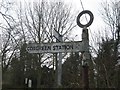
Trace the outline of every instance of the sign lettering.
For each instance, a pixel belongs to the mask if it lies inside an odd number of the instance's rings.
[[[26,49],[29,53],[50,53],[65,52],[76,52],[83,51],[83,46],[84,46],[82,42],[81,41],[78,41],[74,42],[67,42],[53,43],[44,43],[38,44],[34,43],[28,44],[28,45]]]

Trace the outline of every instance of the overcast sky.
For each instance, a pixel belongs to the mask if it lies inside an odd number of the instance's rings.
[[[91,34],[97,31],[99,29],[100,30],[103,26],[104,28],[104,23],[101,17],[100,13],[101,3],[107,1],[105,0],[82,0],[80,2],[80,0],[65,0],[67,4],[68,3],[72,3],[73,8],[74,8],[80,12],[83,10],[81,4],[81,2],[82,1],[83,5],[83,6],[85,10],[89,10],[93,13],[94,17],[94,20],[91,26],[90,25],[90,30],[92,31],[88,32]],[[77,34],[80,29],[78,26],[78,30],[77,28],[76,32]],[[81,38],[80,34],[79,37],[76,39]],[[91,36],[93,35],[89,35]],[[107,0],[108,1],[110,0]]]
[[[104,26],[103,20],[101,18],[99,10],[101,8],[101,4],[100,6],[101,2],[106,1],[106,0],[81,0],[83,4],[83,6],[85,10],[89,10],[92,11],[93,15],[94,13],[94,19],[93,23],[90,27],[90,31],[91,30],[90,32],[94,32],[98,29],[101,29],[99,28],[104,27],[103,24]],[[80,0],[61,0],[63,1],[67,4],[71,4],[73,9],[77,11],[78,11],[78,15],[79,13],[80,12],[83,10],[81,4]],[[80,37],[82,36],[78,34],[78,31],[81,35],[81,30],[82,32],[81,28],[77,27],[77,29],[73,31],[74,33],[74,37],[77,33],[78,37],[76,39],[82,38]],[[19,1],[24,2],[24,1],[28,2],[39,1],[37,0],[16,0],[16,2],[21,2]],[[52,1],[59,1],[57,0],[50,0]],[[48,1],[49,1],[49,0],[45,0]],[[110,0],[107,0],[108,1]]]

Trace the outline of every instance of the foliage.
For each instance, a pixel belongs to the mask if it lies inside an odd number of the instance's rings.
[[[62,81],[62,85],[65,87],[70,88],[77,88],[81,86],[81,79],[82,81],[81,76],[81,68],[80,70],[81,63],[79,59],[79,53],[71,53],[71,54],[66,60],[63,65]]]
[[[95,61],[97,65],[97,82],[98,86],[96,87],[100,87],[104,88],[104,87],[108,88],[113,87],[111,88],[116,87],[116,80],[117,82],[116,74],[116,72],[117,74],[115,65],[117,62],[114,55],[115,51],[114,50],[114,42],[112,38],[111,40],[107,40],[105,41],[104,39],[100,46],[99,54],[98,55],[96,59],[95,60]]]

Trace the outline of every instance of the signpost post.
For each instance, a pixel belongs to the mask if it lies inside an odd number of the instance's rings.
[[[89,10],[85,10],[80,13],[79,14],[77,17],[77,25],[82,28],[83,28],[82,35],[82,41],[84,45],[83,51],[85,52],[82,52],[82,64],[83,70],[82,68],[83,72],[82,71],[83,78],[83,88],[86,90],[90,89],[89,88],[89,80],[88,67],[89,69],[88,61],[90,60],[89,47],[89,36],[87,27],[89,27],[92,23],[94,18],[92,12],[89,11]],[[84,14],[89,14],[90,17],[90,21],[86,24],[85,25],[81,24],[80,19],[80,17]]]

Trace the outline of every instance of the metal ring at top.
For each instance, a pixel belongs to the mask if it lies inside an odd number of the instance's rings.
[[[91,11],[87,10],[85,10],[80,13],[79,14],[77,17],[77,25],[82,28],[87,27],[88,27],[92,24],[94,17]],[[84,14],[89,14],[90,17],[90,21],[86,24],[84,25],[80,23],[80,17]]]

